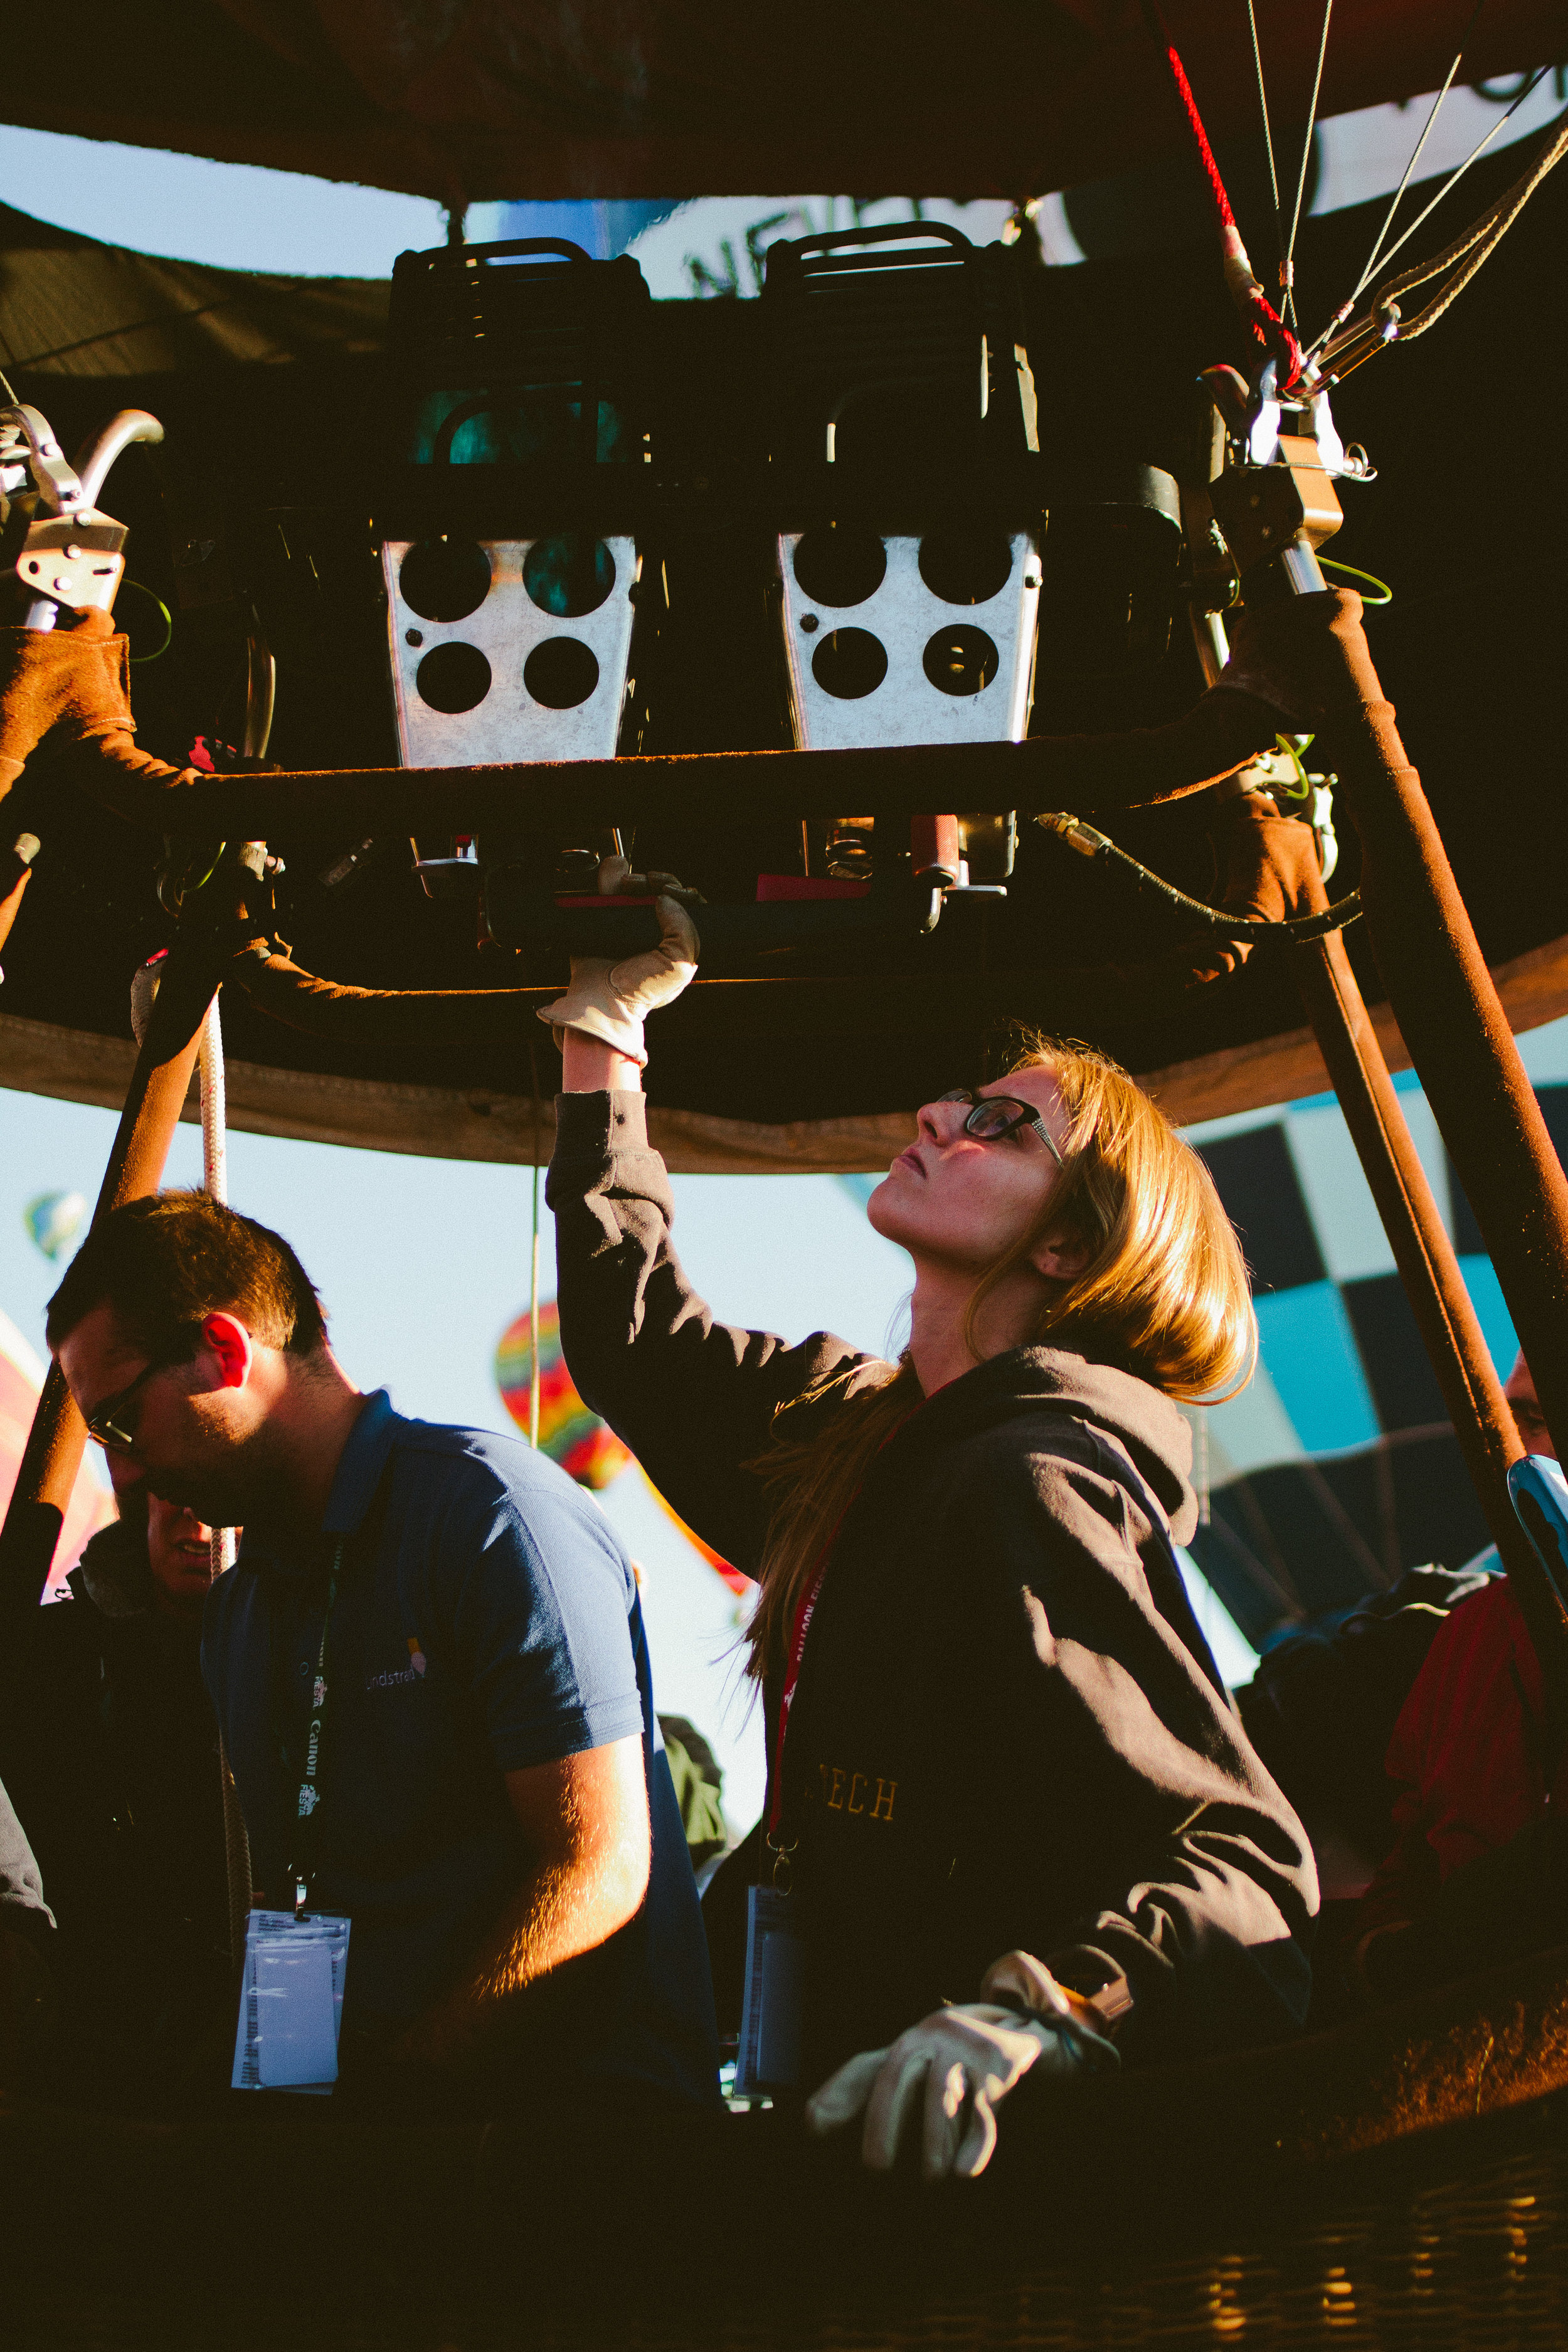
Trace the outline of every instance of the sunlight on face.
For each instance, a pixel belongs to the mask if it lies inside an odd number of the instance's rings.
[[[919,1111],[917,1141],[899,1157],[868,1204],[868,1217],[876,1232],[906,1249],[913,1258],[981,1273],[991,1265],[1035,1223],[1056,1182],[1058,1167],[1046,1145],[1028,1127],[997,1140],[984,1141],[963,1132],[968,1105],[935,1102]],[[1059,1145],[1069,1124],[1053,1074],[1040,1066],[977,1089],[982,1096],[1005,1095],[1036,1107]]]
[[[178,1613],[199,1613],[211,1582],[211,1528],[188,1509],[150,1494],[148,1500],[148,1557],[153,1577],[170,1607]]]

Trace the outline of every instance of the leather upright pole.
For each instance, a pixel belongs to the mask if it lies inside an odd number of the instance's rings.
[[[217,984],[212,944],[204,939],[175,944],[163,967],[159,990],[138,1057],[95,1210],[94,1225],[117,1206],[157,1191],[195,1065],[206,1008]],[[85,1428],[57,1365],[51,1365],[38,1402],[0,1538],[0,1623],[12,1635],[42,1597],[86,1442]]]
[[[1524,1450],[1463,1279],[1456,1253],[1414,1142],[1340,934],[1300,943],[1293,951],[1300,992],[1378,1210],[1487,1523],[1518,1595],[1561,1722],[1568,1725],[1568,1613],[1541,1568],[1510,1506],[1506,1469]]]
[[[1568,1188],[1417,774],[1410,765],[1366,646],[1357,594],[1336,590],[1284,602],[1268,613],[1266,659],[1280,705],[1328,732],[1346,804],[1363,847],[1362,895],[1377,961],[1395,1018],[1492,1260],[1554,1442],[1568,1460]]]

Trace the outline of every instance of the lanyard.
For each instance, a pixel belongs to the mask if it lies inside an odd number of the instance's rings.
[[[318,1866],[320,1832],[316,1815],[322,1796],[319,1781],[321,1743],[328,1693],[326,1668],[328,1634],[344,1555],[345,1538],[337,1539],[329,1573],[319,1654],[312,1688],[305,1751],[297,1794],[297,1811],[293,1837],[294,1861],[289,1865],[288,1877],[293,1882],[295,1918],[303,1916]]]
[[[789,1720],[808,1632],[817,1603],[829,1558],[839,1529],[836,1528],[824,1549],[796,1612],[780,1702],[774,1759],[774,1786],[767,1829],[768,1840],[771,1845],[782,1818],[784,1796],[783,1759]]]

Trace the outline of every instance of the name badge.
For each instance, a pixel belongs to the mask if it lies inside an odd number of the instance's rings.
[[[338,2075],[338,2047],[351,1921],[342,1916],[265,1910],[251,1912],[247,1921],[232,2081],[235,2089],[280,2089],[329,2094]]]
[[[765,1885],[749,1889],[744,1994],[735,2082],[735,2094],[744,2095],[795,2088],[799,2081],[804,1945],[795,1925],[791,1897]]]

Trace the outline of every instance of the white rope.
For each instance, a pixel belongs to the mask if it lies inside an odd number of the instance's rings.
[[[215,995],[205,1016],[199,1053],[200,1095],[205,1191],[213,1200],[227,1204],[226,1108],[224,1055],[218,996]],[[244,1952],[247,1924],[251,1905],[251,1870],[247,1833],[224,1738],[220,1731],[219,1754],[231,1961],[237,1965]],[[215,1579],[233,1567],[237,1554],[236,1531],[231,1528],[214,1528],[211,1537],[211,1572]]]
[[[538,1450],[541,1401],[541,1377],[539,1331],[541,1243],[542,1112],[536,1052],[531,1045],[530,1051],[533,1108],[533,1160],[531,1191],[531,1252],[530,1301],[530,1347],[529,1443],[533,1449]]]
[[[226,1205],[228,1198],[226,1155],[226,1104],[224,1054],[218,996],[215,995],[205,1015],[199,1055],[201,1120],[203,1142],[204,1188],[211,1199]],[[236,1555],[235,1530],[216,1528],[212,1534],[212,1570],[215,1578],[233,1566]]]

